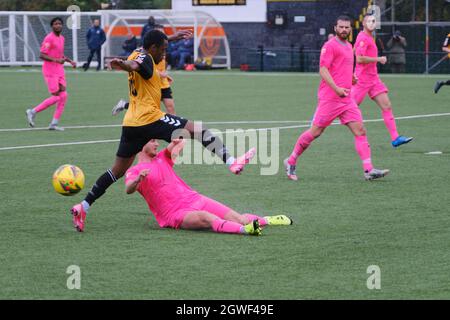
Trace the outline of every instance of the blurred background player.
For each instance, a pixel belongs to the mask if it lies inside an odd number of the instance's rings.
[[[167,71],[166,56],[156,66],[160,76],[161,80],[161,92],[162,100],[168,114],[176,115],[175,109],[175,105],[173,97],[171,88],[171,84],[173,80],[169,75]],[[128,109],[130,103],[123,99],[122,99],[112,108],[112,116],[116,115],[122,111]],[[164,33],[164,29],[162,25],[155,25],[154,30],[158,30]],[[185,37],[192,37],[192,34],[188,33]],[[174,42],[173,40],[169,42]]]
[[[197,192],[188,186],[176,173],[173,168],[174,162],[184,146],[185,139],[174,139],[165,150],[158,152],[159,142],[152,138],[138,155],[138,164],[128,169],[125,179],[127,195],[138,191],[146,201],[150,210],[154,215],[160,227],[164,228],[185,229],[195,230],[208,229],[214,232],[255,235],[261,235],[261,227],[268,225],[292,225],[292,220],[284,215],[262,217],[250,214],[240,214],[226,206]]]
[[[99,71],[101,66],[101,48],[103,44],[104,44],[106,40],[106,36],[104,30],[100,26],[100,19],[95,19],[92,26],[88,31],[86,35],[87,43],[90,53],[87,60],[86,64],[84,66],[84,71],[88,70],[95,53],[98,63],[96,70]]]
[[[161,94],[161,81],[156,66],[164,57],[168,42],[168,37],[163,33],[157,30],[152,30],[145,35],[143,48],[129,56],[127,61],[117,58],[111,60],[111,68],[128,72],[130,106],[124,117],[120,142],[113,166],[101,175],[97,180],[82,202],[72,207],[71,211],[75,228],[80,232],[84,230],[86,214],[91,205],[106,192],[111,185],[124,175],[127,170],[133,163],[136,154],[140,152],[145,144],[152,139],[162,139],[169,143],[172,139],[172,135],[183,131],[191,138],[198,139],[206,149],[217,155],[228,167],[231,172],[239,175],[255,154],[255,149],[253,148],[237,159],[231,156],[221,140],[210,131],[202,126],[183,118],[162,112],[160,108]],[[172,37],[181,38],[190,32],[179,31]]]
[[[32,109],[27,109],[26,112],[28,122],[31,127],[36,126],[34,121],[37,113],[41,112],[51,106],[57,103],[53,118],[48,128],[50,130],[64,131],[64,129],[58,126],[59,121],[63,113],[67,98],[65,73],[64,72],[64,63],[67,62],[71,64],[74,69],[76,67],[76,63],[70,59],[64,56],[64,37],[61,33],[63,28],[63,22],[61,18],[55,16],[50,23],[52,30],[43,40],[40,50],[40,57],[43,61],[42,72],[50,94],[51,96]]]
[[[320,62],[320,74],[322,78],[318,92],[318,105],[313,119],[313,123],[310,129],[302,133],[298,139],[292,153],[289,158],[284,161],[287,176],[291,180],[298,180],[295,170],[298,157],[306,150],[313,141],[321,135],[324,131],[336,118],[340,118],[341,124],[346,125],[354,135],[355,148],[363,164],[364,174],[365,180],[371,180],[383,177],[389,173],[389,170],[383,170],[375,169],[372,164],[370,147],[368,142],[361,112],[355,102],[351,97],[352,83],[354,82],[353,73],[354,56],[352,46],[347,40],[351,33],[351,21],[349,17],[340,15],[335,24],[336,37],[326,42],[321,51]]]
[[[449,33],[446,38],[443,45],[442,50],[447,53],[447,59],[450,59],[450,33]],[[445,85],[450,85],[450,80],[446,80],[448,81],[437,81],[434,88],[434,92],[437,94],[441,87]]]
[[[392,110],[391,102],[388,96],[388,89],[384,83],[380,80],[377,69],[377,63],[386,64],[387,60],[386,56],[378,57],[378,50],[373,37],[373,33],[376,27],[376,19],[374,15],[367,14],[364,18],[363,23],[364,29],[358,35],[354,47],[356,58],[355,76],[358,80],[352,89],[352,97],[358,106],[363,102],[367,94],[381,109],[385,125],[391,137],[391,143],[393,147],[397,147],[403,144],[410,142],[413,138],[399,135],[397,131],[396,122]]]

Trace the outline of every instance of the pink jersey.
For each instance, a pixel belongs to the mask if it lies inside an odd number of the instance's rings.
[[[64,56],[64,37],[61,35],[58,36],[51,32],[44,39],[41,46],[40,52],[45,54],[53,58],[58,59],[62,59]],[[64,75],[64,68],[62,64],[55,62],[45,61],[44,59],[43,66],[43,72],[44,76],[56,75],[60,76]]]
[[[132,167],[126,172],[125,183],[135,180],[138,176],[141,170],[146,169],[150,170],[146,177],[139,185],[137,190],[145,199],[150,209],[154,215],[160,226],[165,226],[166,222],[172,214],[176,213],[179,209],[190,207],[195,202],[201,200],[201,195],[190,187],[177,175],[173,169],[174,164],[167,149],[164,149],[158,153],[156,157],[150,162],[146,162],[140,163]]]
[[[335,37],[326,42],[322,48],[320,59],[320,67],[326,67],[329,71],[335,83],[339,87],[351,90],[352,86],[354,55],[352,45],[348,42],[343,42]],[[346,97],[339,97],[331,87],[322,79],[319,87],[318,96],[319,100],[329,100],[346,101],[351,99],[350,94]]]
[[[363,31],[358,34],[355,44],[355,55],[357,56],[378,57],[378,50],[375,42],[372,36],[367,34],[367,33]],[[378,77],[377,64],[378,63],[374,62],[372,63],[364,64],[356,63],[355,74],[357,77],[359,82],[364,83],[371,82]]]

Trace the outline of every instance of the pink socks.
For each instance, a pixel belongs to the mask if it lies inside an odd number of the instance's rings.
[[[53,116],[54,119],[59,120],[61,116],[64,111],[65,104],[67,100],[67,95],[66,91],[62,91],[59,95],[59,99],[57,103],[56,109]]]
[[[395,138],[396,140],[399,135],[397,131],[395,119],[391,109],[383,109],[382,114],[386,127],[391,137],[392,142]]]
[[[306,150],[314,139],[309,130],[307,130],[301,134],[297,141],[293,151],[291,155],[288,160],[289,165],[295,165],[299,156]]]
[[[243,229],[244,227],[240,224],[236,222],[224,220],[219,218],[213,221],[212,226],[213,231],[220,233],[230,233],[239,234],[243,233]]]
[[[362,136],[355,136],[354,140],[355,142],[355,147],[358,154],[363,163],[363,167],[364,171],[370,171],[374,168],[373,167],[371,159],[371,153],[370,146],[368,142],[367,137],[366,135]]]
[[[40,104],[33,109],[36,113],[38,113],[44,110],[54,104],[60,101],[60,96],[56,96],[52,95],[52,96],[46,99]]]
[[[53,119],[58,120],[59,120],[64,111],[65,104],[67,100],[67,96],[68,96],[66,91],[61,91],[58,96],[56,96],[52,95],[52,96],[46,99],[40,104],[34,108],[34,112],[38,113],[46,109],[52,105],[56,103],[57,103],[56,109],[53,116]]]

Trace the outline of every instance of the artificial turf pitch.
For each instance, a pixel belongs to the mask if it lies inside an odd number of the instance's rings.
[[[69,96],[61,126],[95,126],[88,128],[67,128],[64,132],[4,130],[27,128],[25,109],[42,101],[47,95],[40,70],[0,69],[1,95],[0,124],[0,299],[418,299],[449,299],[450,232],[450,130],[449,87],[443,87],[437,96],[432,91],[434,82],[443,76],[385,76],[396,117],[431,115],[397,120],[400,133],[416,138],[409,144],[394,150],[382,120],[366,123],[375,167],[391,169],[391,174],[382,180],[370,182],[363,181],[361,163],[355,151],[351,134],[344,126],[331,126],[298,161],[299,182],[287,181],[281,161],[290,153],[300,132],[306,129],[284,127],[307,125],[315,109],[319,75],[223,72],[174,73],[173,88],[177,113],[185,118],[215,122],[262,121],[247,123],[208,124],[212,129],[281,127],[275,150],[280,154],[275,160],[279,167],[277,175],[261,175],[259,164],[249,165],[241,176],[234,176],[222,165],[179,165],[176,172],[193,188],[241,212],[250,212],[261,215],[288,214],[296,222],[290,227],[265,227],[262,237],[254,237],[165,229],[160,229],[140,195],[125,195],[123,179],[114,185],[97,201],[88,214],[85,233],[78,233],[73,229],[69,212],[70,207],[81,200],[100,174],[111,166],[118,145],[117,141],[12,149],[5,148],[13,147],[120,139],[120,126],[96,127],[100,125],[120,124],[122,116],[111,117],[111,108],[120,98],[127,97],[128,84],[125,73],[101,72],[67,72]],[[79,166],[86,175],[85,189],[73,197],[64,197],[52,191],[51,176],[57,167],[65,162]],[[66,285],[69,265],[78,265],[81,270],[81,290],[69,290]],[[377,264],[381,271],[381,290],[367,289],[367,267]],[[361,107],[365,119],[381,119],[380,112],[373,102],[366,100]],[[47,127],[53,113],[53,107],[37,115],[36,127]],[[442,154],[425,154],[439,150]]]

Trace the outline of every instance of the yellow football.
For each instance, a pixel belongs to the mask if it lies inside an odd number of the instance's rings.
[[[70,164],[66,164],[59,167],[54,173],[52,179],[52,183],[54,188],[57,193],[67,196],[71,196],[76,194],[84,188],[85,177],[83,171],[78,167]]]

